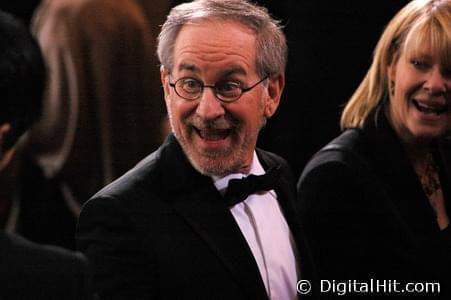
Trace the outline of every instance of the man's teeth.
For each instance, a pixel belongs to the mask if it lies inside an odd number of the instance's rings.
[[[215,141],[225,139],[230,133],[230,129],[198,129],[196,130],[201,138],[208,140]]]
[[[437,115],[443,114],[443,113],[447,111],[447,107],[446,106],[440,107],[436,107],[430,106],[420,102],[413,100],[413,102],[416,108],[420,111],[424,113],[433,113]]]

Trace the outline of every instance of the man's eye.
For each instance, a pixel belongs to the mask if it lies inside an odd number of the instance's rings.
[[[216,85],[216,88],[219,93],[235,93],[240,90],[240,84],[236,82],[229,81],[227,82],[220,83]]]
[[[201,85],[200,84],[198,81],[193,79],[188,78],[183,80],[182,81],[182,87],[185,91],[190,92],[198,92],[199,90]]]

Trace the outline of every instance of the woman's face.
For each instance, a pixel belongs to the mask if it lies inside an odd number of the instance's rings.
[[[429,141],[433,139],[445,135],[451,128],[451,74],[450,65],[445,65],[438,54],[427,47],[424,47],[415,53],[402,53],[388,68],[390,102],[389,111],[389,118],[395,130],[400,138],[407,143],[414,143],[422,141]]]

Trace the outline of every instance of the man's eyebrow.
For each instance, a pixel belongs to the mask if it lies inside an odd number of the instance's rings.
[[[226,77],[237,74],[240,75],[247,75],[246,71],[243,67],[239,66],[230,66],[220,72],[220,73],[222,77]],[[196,73],[200,73],[201,72],[200,68],[193,64],[187,63],[181,63],[178,68],[179,71],[188,71]]]
[[[196,66],[193,64],[185,63],[183,63],[179,65],[178,70],[180,71],[185,70],[197,73],[200,73],[200,69]]]
[[[243,68],[240,66],[232,66],[228,68],[221,72],[222,74],[222,76],[226,77],[237,74],[240,75],[247,75],[247,73],[244,68]]]

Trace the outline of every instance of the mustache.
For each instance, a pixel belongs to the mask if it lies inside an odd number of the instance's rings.
[[[222,117],[214,119],[205,120],[199,117],[200,116],[193,115],[187,119],[187,124],[188,124],[199,129],[202,129],[217,130],[234,128],[238,127],[239,123],[239,122],[229,117]]]

